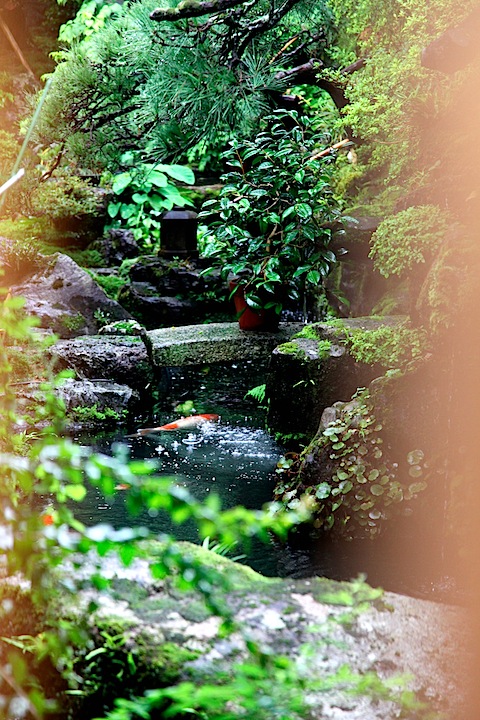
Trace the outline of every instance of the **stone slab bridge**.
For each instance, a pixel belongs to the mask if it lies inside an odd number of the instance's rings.
[[[195,325],[156,329],[146,333],[151,345],[151,358],[155,367],[176,367],[206,363],[231,362],[249,359],[265,360],[269,357],[275,347],[287,341],[303,327],[303,323],[281,323],[277,332],[241,331],[235,321],[230,323],[211,323],[203,325]]]

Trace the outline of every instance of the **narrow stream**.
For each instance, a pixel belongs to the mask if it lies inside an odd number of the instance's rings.
[[[216,365],[209,368],[171,368],[166,373],[152,422],[156,426],[178,419],[178,403],[192,403],[196,413],[214,413],[221,416],[220,422],[207,424],[191,431],[164,431],[140,437],[130,437],[124,432],[90,438],[76,438],[102,452],[110,453],[112,444],[120,442],[127,445],[133,458],[155,458],[161,462],[160,474],[172,477],[200,500],[213,492],[219,495],[223,509],[241,504],[248,508],[260,508],[272,499],[276,464],[284,451],[264,429],[264,412],[256,402],[245,396],[248,390],[264,381],[265,368],[246,363],[240,365]],[[428,527],[419,526],[406,516],[391,527],[384,537],[376,540],[344,543],[312,540],[308,532],[295,532],[285,546],[273,540],[267,545],[255,541],[243,561],[266,576],[306,577],[320,575],[336,579],[350,579],[362,573],[372,585],[407,594],[439,600],[454,600],[456,593],[452,579],[435,547]],[[105,521],[118,528],[131,522],[125,508],[125,492],[118,491],[114,498],[105,499],[97,490],[91,490],[76,514],[87,526]],[[174,525],[164,513],[154,517],[146,512],[135,519],[136,524],[142,524],[157,532],[169,532],[178,539],[200,542],[194,524]],[[242,548],[233,548],[232,556],[242,554]]]

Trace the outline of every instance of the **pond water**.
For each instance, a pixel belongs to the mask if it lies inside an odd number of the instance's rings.
[[[160,461],[160,474],[172,477],[200,500],[212,492],[218,495],[224,508],[241,504],[254,510],[272,499],[276,464],[284,451],[264,429],[264,412],[255,401],[244,397],[248,390],[264,381],[265,367],[243,362],[239,365],[216,365],[209,368],[171,369],[165,372],[153,418],[146,426],[161,425],[177,418],[179,402],[192,404],[196,412],[216,413],[221,416],[220,422],[207,424],[190,431],[165,431],[131,438],[125,432],[99,436],[94,439],[76,438],[102,452],[111,453],[112,443],[127,444],[132,458],[154,458]],[[319,575],[337,579],[349,579],[364,573],[371,584],[402,593],[435,599],[451,599],[455,589],[436,535],[427,524],[420,525],[407,516],[391,526],[385,537],[372,541],[343,543],[313,540],[307,532],[295,532],[285,545],[273,540],[267,545],[255,541],[243,561],[267,576],[305,577]],[[86,525],[107,522],[118,528],[131,523],[125,508],[125,493],[120,491],[112,498],[105,499],[97,490],[90,490],[86,500],[75,512]],[[157,532],[169,532],[179,539],[199,542],[198,534],[193,524],[175,525],[163,513],[153,517],[147,513],[134,520]],[[239,555],[243,549],[233,548],[232,555]]]

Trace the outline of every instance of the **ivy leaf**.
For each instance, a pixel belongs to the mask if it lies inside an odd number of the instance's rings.
[[[419,477],[423,474],[423,470],[421,466],[417,465],[413,465],[413,466],[409,468],[409,475],[414,478],[418,478]]]
[[[407,458],[407,460],[408,464],[413,465],[417,465],[424,460],[424,452],[421,450],[417,449],[412,451],[408,453]]]
[[[325,499],[329,497],[331,493],[331,487],[325,482],[322,483],[318,485],[316,490],[315,495],[318,499]]]

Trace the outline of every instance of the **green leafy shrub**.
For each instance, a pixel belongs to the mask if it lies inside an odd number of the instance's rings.
[[[112,182],[112,189],[117,198],[108,205],[108,215],[114,221],[110,227],[125,227],[131,230],[137,242],[148,248],[159,244],[161,215],[167,210],[171,210],[175,206],[182,207],[193,204],[170,180],[192,184],[195,179],[194,172],[185,166],[175,165],[137,163],[133,153],[127,153],[122,156],[122,164],[130,168],[114,176]]]
[[[31,193],[30,200],[34,214],[45,215],[55,221],[60,221],[67,219],[101,214],[104,209],[104,201],[103,194],[99,194],[97,189],[80,177],[66,170],[40,184]]]
[[[359,154],[363,171],[367,171],[369,179],[387,178],[389,184],[411,175],[421,148],[421,140],[424,130],[428,132],[432,120],[448,99],[456,78],[435,73],[421,65],[422,50],[446,28],[457,24],[475,4],[474,0],[459,7],[453,0],[439,0],[434,14],[428,6],[417,0],[329,0],[338,26],[339,42],[328,50],[337,67],[344,67],[362,58],[365,64],[356,72],[339,78],[346,90],[348,103],[343,110],[344,121],[362,141]],[[413,178],[416,185],[427,178]],[[385,186],[382,181],[380,191]]]
[[[12,240],[5,238],[0,238],[0,267],[4,274],[5,278],[4,282],[9,285],[20,279],[26,275],[33,273],[46,266],[47,260],[39,251],[33,240]]]
[[[218,199],[205,202],[199,217],[208,218],[217,242],[212,244],[211,257],[219,259],[223,276],[233,273],[244,287],[247,304],[255,309],[274,308],[279,313],[285,296],[297,299],[306,287],[321,288],[323,278],[329,273],[337,258],[330,248],[332,229],[340,219],[339,209],[330,187],[331,158],[318,155],[326,142],[325,134],[311,118],[301,117],[295,112],[278,111],[267,118],[267,127],[252,140],[233,140],[225,157],[232,170],[221,178],[224,184]]]
[[[424,205],[409,208],[383,220],[372,236],[370,257],[373,258],[375,266],[384,277],[392,275],[402,275],[419,263],[425,263],[431,260],[434,253],[439,247],[446,234],[450,220],[448,213],[433,205]]]
[[[119,14],[122,10],[122,4],[114,2],[105,2],[105,0],[87,0],[80,5],[76,15],[73,19],[69,20],[60,27],[58,39],[63,44],[71,45],[80,41],[84,40],[104,28],[107,21],[114,16]],[[64,0],[58,4],[65,4],[66,0]]]

